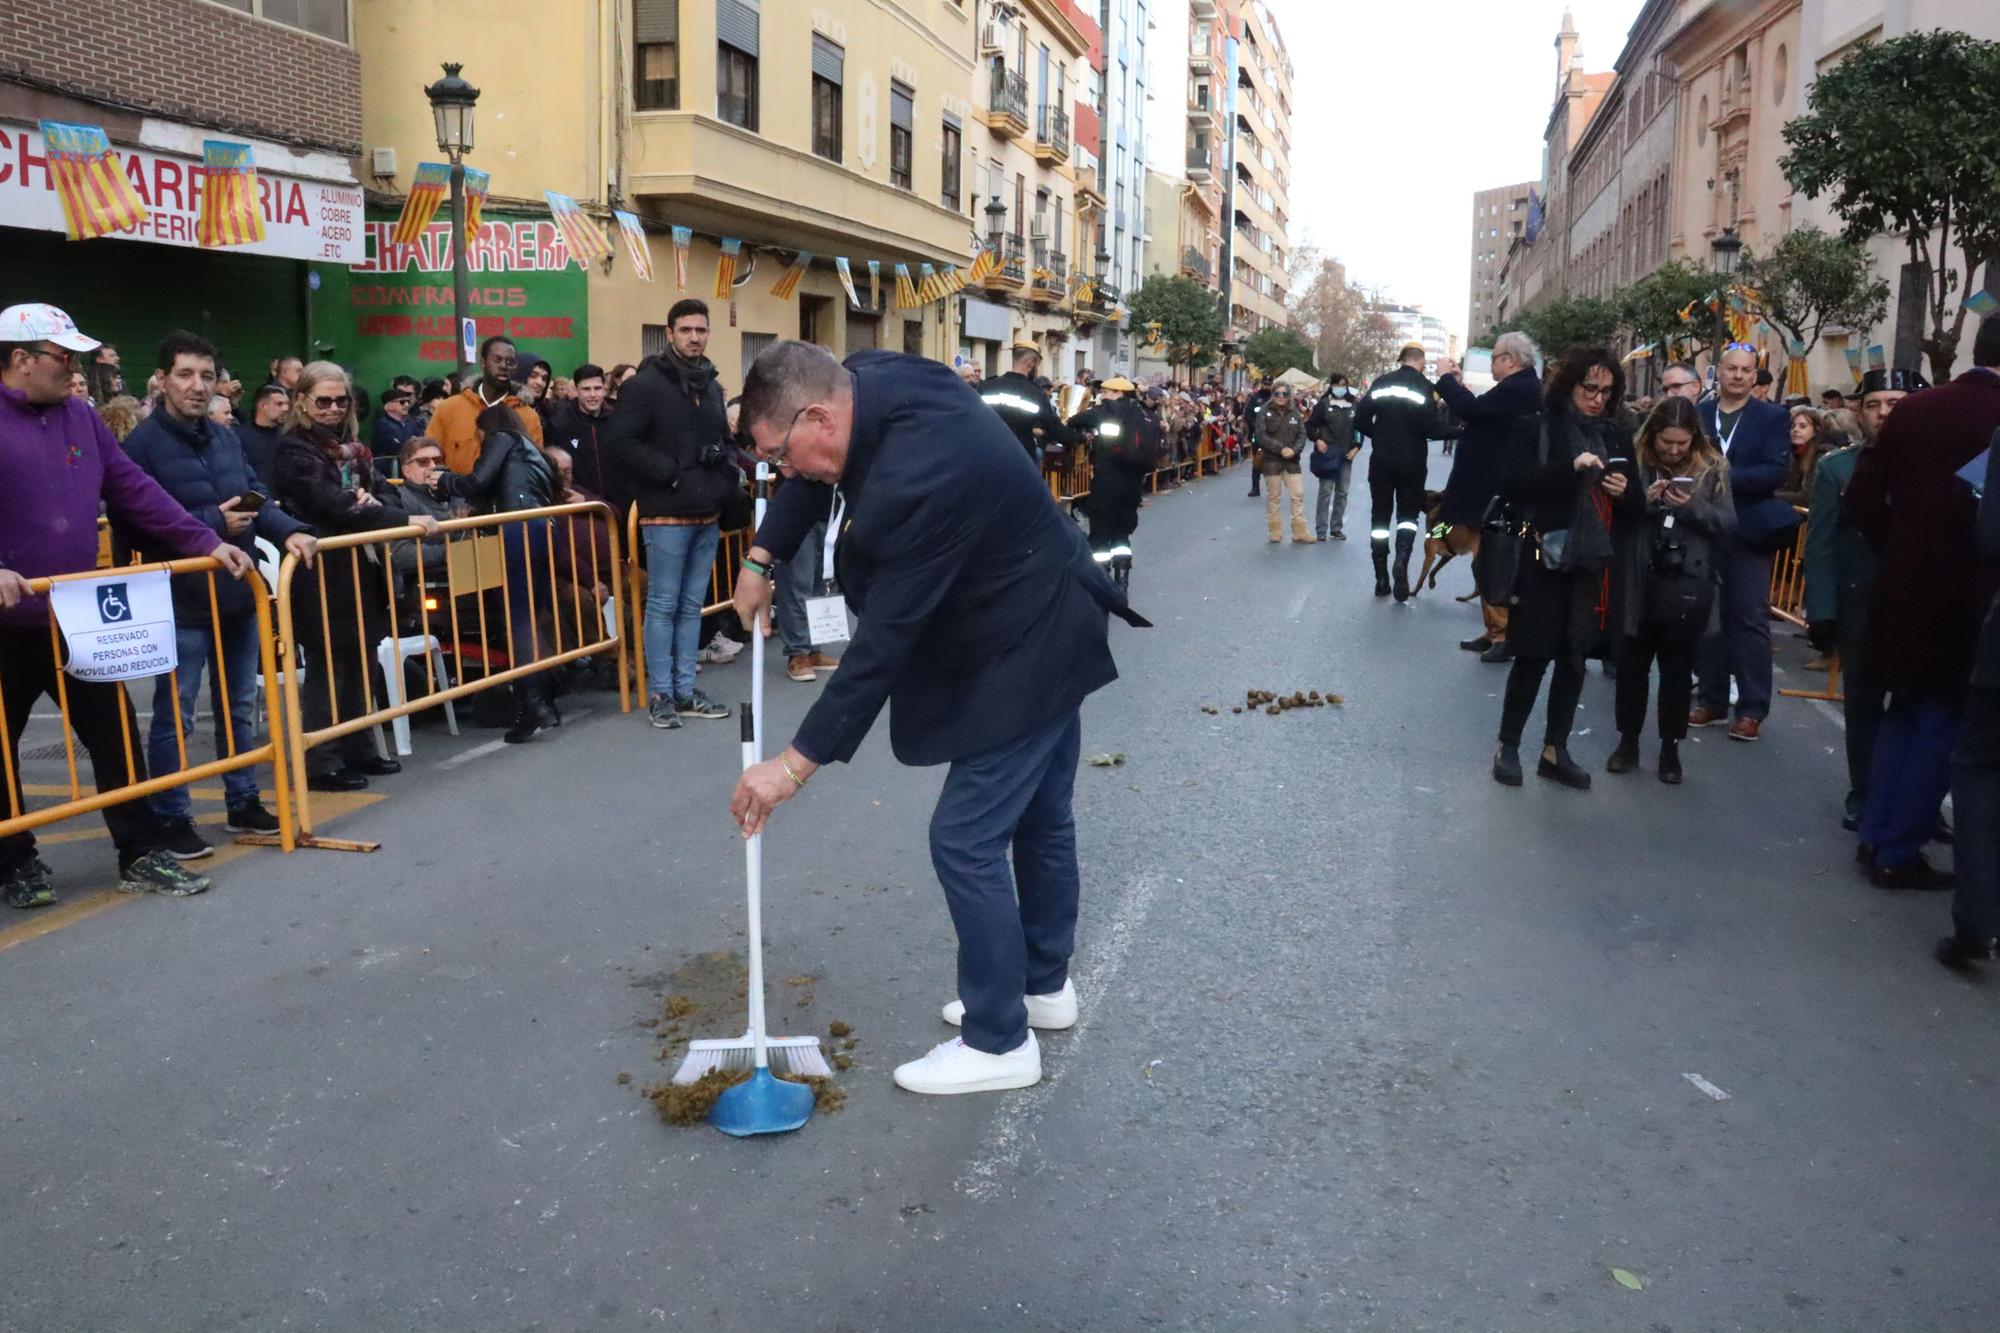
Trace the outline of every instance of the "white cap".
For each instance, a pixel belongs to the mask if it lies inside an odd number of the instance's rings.
[[[90,352],[98,348],[102,343],[81,333],[69,315],[53,305],[37,303],[16,304],[0,312],[0,341],[23,343],[46,341],[75,352]]]

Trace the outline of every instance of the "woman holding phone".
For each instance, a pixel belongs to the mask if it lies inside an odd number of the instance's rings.
[[[1715,616],[1717,578],[1712,543],[1734,530],[1736,519],[1730,492],[1727,462],[1704,431],[1695,405],[1678,396],[1665,399],[1643,423],[1636,444],[1636,482],[1616,503],[1613,523],[1614,557],[1610,610],[1617,665],[1615,715],[1620,739],[1606,770],[1617,775],[1637,768],[1652,665],[1659,665],[1658,733],[1660,738],[1659,779],[1671,785],[1683,781],[1678,746],[1687,734],[1697,644]]]

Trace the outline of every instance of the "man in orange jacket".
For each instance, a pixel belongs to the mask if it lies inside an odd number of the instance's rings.
[[[475,420],[486,408],[504,403],[515,409],[527,436],[539,447],[543,442],[540,416],[514,395],[512,378],[518,356],[514,343],[502,334],[487,338],[480,348],[481,379],[452,397],[438,403],[425,434],[438,443],[444,455],[445,466],[454,473],[469,474],[477,463],[481,443]]]

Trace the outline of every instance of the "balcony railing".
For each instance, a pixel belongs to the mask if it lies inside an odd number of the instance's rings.
[[[1000,264],[990,282],[1007,282],[1017,286],[1024,284],[1026,277],[1025,253],[1026,248],[1024,239],[1020,233],[995,231],[987,234],[988,247],[1000,257]]]
[[[1071,147],[1070,116],[1057,105],[1044,105],[1039,108],[1037,124],[1037,146],[1050,150],[1055,157],[1066,159]]]
[[[993,113],[1020,122],[1024,127],[1027,123],[1028,89],[1024,75],[1007,69],[1002,61],[996,59],[991,66],[991,83],[990,106]]]
[[[1213,269],[1205,255],[1199,250],[1193,247],[1184,247],[1181,259],[1181,268],[1183,273],[1206,283],[1211,279]]]
[[[1187,174],[1191,180],[1205,181],[1210,178],[1212,169],[1210,154],[1191,150],[1187,154],[1186,162]]]

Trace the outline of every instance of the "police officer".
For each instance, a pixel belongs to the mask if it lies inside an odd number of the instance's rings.
[[[1047,393],[1037,384],[1036,377],[1041,361],[1041,352],[1034,342],[1020,339],[1012,345],[1013,359],[1011,371],[983,382],[977,389],[982,400],[1000,416],[1033,460],[1040,464],[1045,448],[1064,448],[1077,442],[1074,432],[1065,424],[1052,405]]]
[[[1132,396],[1137,388],[1132,381],[1119,375],[1101,383],[1098,403],[1068,421],[1072,431],[1091,440],[1092,470],[1090,488],[1082,507],[1090,522],[1090,541],[1094,561],[1112,567],[1115,578],[1129,572],[1132,550],[1129,539],[1136,528],[1145,483],[1157,460],[1156,426],[1149,425],[1146,412]]]
[[[1355,431],[1370,440],[1371,548],[1376,579],[1375,597],[1389,596],[1392,590],[1388,566],[1392,511],[1395,522],[1396,561],[1393,591],[1398,603],[1406,603],[1409,595],[1409,561],[1423,523],[1422,500],[1428,465],[1428,441],[1443,432],[1435,389],[1422,370],[1427,355],[1421,342],[1404,344],[1397,369],[1375,380],[1355,411]]]

